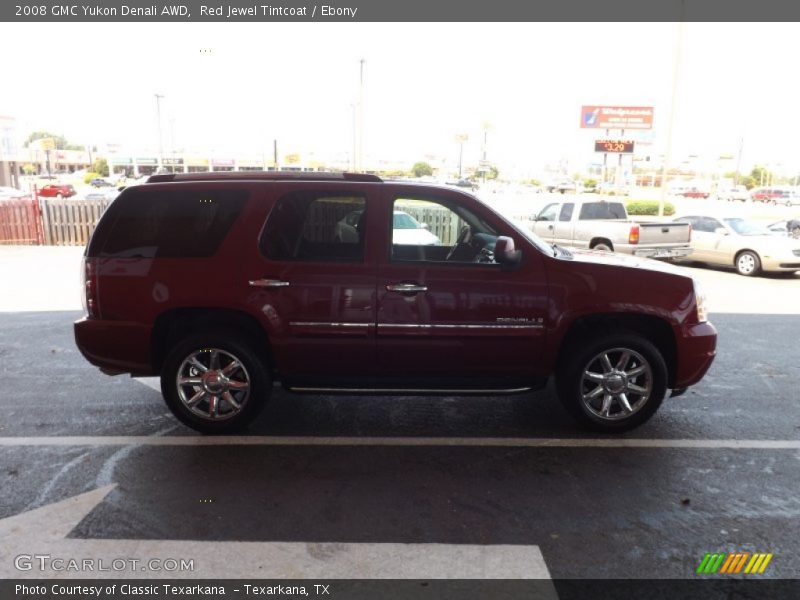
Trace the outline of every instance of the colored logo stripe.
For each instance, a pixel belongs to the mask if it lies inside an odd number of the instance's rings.
[[[773,557],[772,553],[762,553],[758,554],[754,554],[744,571],[745,573],[756,574],[762,574]]]
[[[736,574],[741,573],[744,567],[744,574],[763,574],[774,555],[773,553],[755,553],[751,555],[749,552],[729,553],[706,553],[703,558],[696,571],[697,574]]]

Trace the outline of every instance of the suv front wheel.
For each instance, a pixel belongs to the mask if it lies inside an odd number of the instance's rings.
[[[178,419],[188,426],[203,433],[226,433],[240,430],[254,420],[265,405],[271,390],[271,379],[262,359],[246,338],[234,332],[220,332],[194,335],[185,338],[175,345],[165,361],[161,374],[161,387],[163,396],[169,408]]]
[[[583,425],[595,431],[614,433],[626,431],[641,425],[654,414],[662,402],[667,390],[667,368],[661,353],[652,343],[635,333],[611,333],[601,335],[584,344],[574,344],[568,349],[556,375],[556,383],[559,399],[572,416]]]

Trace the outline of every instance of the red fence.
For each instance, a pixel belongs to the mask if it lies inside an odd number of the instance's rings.
[[[20,199],[22,200],[0,200],[0,245],[9,245],[14,244],[27,245],[40,244],[44,243],[44,239],[41,216],[38,204],[35,200]]]

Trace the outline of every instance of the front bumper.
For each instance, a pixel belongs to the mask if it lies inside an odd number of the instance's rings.
[[[670,386],[677,389],[689,387],[699,382],[704,376],[712,364],[716,354],[717,331],[710,322],[682,325],[677,340],[677,366],[674,380]]]
[[[800,256],[796,256],[792,255],[788,256],[784,255],[785,256],[773,257],[763,257],[761,258],[763,270],[775,272],[791,272],[800,270]]]

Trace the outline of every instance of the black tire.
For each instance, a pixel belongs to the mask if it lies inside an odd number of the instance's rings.
[[[738,274],[750,277],[757,276],[761,271],[761,262],[757,253],[747,250],[739,253],[735,258],[734,265]]]
[[[190,335],[177,342],[170,351],[164,363],[161,374],[161,389],[165,402],[175,416],[183,423],[201,433],[216,434],[235,432],[242,429],[252,422],[266,405],[272,388],[272,381],[262,352],[245,336],[234,330],[215,330],[211,332]],[[228,388],[226,384],[213,380],[201,385],[178,385],[179,375],[202,378],[203,373],[185,362],[193,355],[197,354],[202,366],[212,367],[211,359],[215,350],[219,361],[215,373],[223,373],[226,366],[234,369],[224,381],[239,386],[244,382],[248,384],[245,396],[242,389]],[[206,398],[201,399],[193,410],[187,403],[190,395],[204,393]],[[205,385],[214,385],[213,390],[223,392],[217,396],[213,396]],[[228,358],[234,358],[242,367],[235,367]],[[223,395],[225,390],[229,393],[230,403]],[[219,413],[215,419],[209,416],[214,412]],[[205,417],[197,412],[210,414]],[[239,404],[236,409],[232,402]],[[212,407],[212,397],[216,398]]]
[[[599,333],[572,343],[565,351],[556,373],[556,388],[559,399],[565,408],[583,427],[595,431],[609,433],[621,433],[637,427],[650,419],[662,403],[667,391],[667,368],[663,356],[653,344],[638,334],[631,332]],[[607,418],[602,416],[603,408],[607,394],[606,385],[615,385],[619,383],[610,378],[605,384],[585,379],[585,372],[599,373],[593,369],[600,367],[598,356],[608,354],[613,367],[617,367],[622,354],[621,349],[630,352],[630,359],[621,370],[634,371],[645,364],[649,370],[620,382],[624,383],[626,400],[633,410],[627,417],[621,400],[612,394]],[[597,389],[593,385],[602,389],[602,397],[597,396],[584,402],[584,394],[589,395]],[[650,391],[645,395],[626,388],[630,384]],[[612,372],[608,372],[609,377],[618,377]]]

